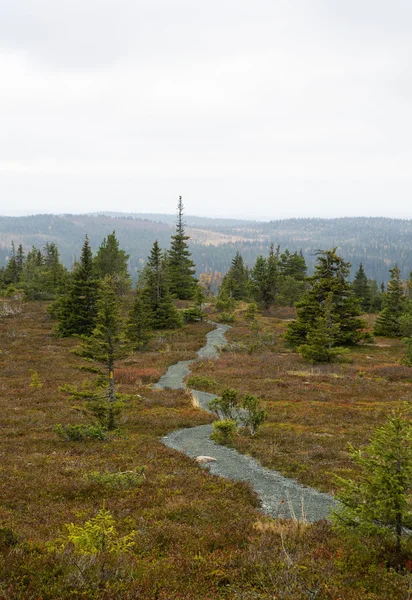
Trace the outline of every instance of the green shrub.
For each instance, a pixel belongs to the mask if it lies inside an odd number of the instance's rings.
[[[197,307],[190,307],[182,311],[183,320],[185,323],[202,321],[204,316],[202,310],[200,306],[195,306]]]
[[[106,472],[106,473],[95,471],[89,474],[88,479],[93,482],[107,486],[116,489],[131,489],[141,485],[145,478],[145,467],[141,467],[140,469],[131,471],[119,472]]]
[[[227,388],[223,390],[221,397],[216,398],[209,402],[208,406],[211,411],[219,418],[229,420],[233,420],[235,415],[234,413],[239,403],[237,390]]]
[[[56,424],[53,430],[57,435],[57,436],[66,441],[75,441],[98,440],[107,440],[107,431],[102,427],[95,425],[87,425],[83,424],[77,425],[68,425]]]
[[[263,423],[267,416],[266,412],[263,408],[260,401],[257,397],[252,395],[246,394],[242,399],[242,409],[246,412],[242,417],[242,421],[243,425],[249,429],[251,435],[254,436],[259,426]]]
[[[231,419],[226,419],[213,422],[213,431],[210,437],[217,443],[222,444],[226,444],[230,442],[234,435],[237,429],[237,425],[235,421]]]
[[[220,312],[219,319],[220,321],[226,323],[233,323],[235,319],[234,314],[233,312],[230,313],[225,311],[221,313]]]
[[[208,391],[213,390],[217,384],[217,383],[213,378],[205,376],[199,375],[191,375],[186,382],[188,386],[193,389],[200,389]]]
[[[67,534],[61,541],[61,548],[65,549],[70,543],[78,554],[93,555],[102,552],[107,552],[111,554],[120,555],[128,552],[135,543],[134,538],[137,532],[133,531],[129,534],[120,538],[116,528],[116,523],[114,518],[109,511],[104,508],[102,508],[95,517],[86,522],[83,526],[72,524],[66,524]]]

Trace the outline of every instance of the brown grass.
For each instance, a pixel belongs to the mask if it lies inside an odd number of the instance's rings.
[[[79,369],[84,363],[70,352],[77,341],[55,338],[43,303],[26,303],[20,316],[0,319],[0,404],[1,426],[0,449],[0,599],[148,599],[289,598],[295,600],[309,599],[308,590],[320,589],[317,598],[351,600],[400,599],[407,598],[408,579],[384,568],[379,547],[369,542],[358,547],[336,536],[326,522],[304,527],[267,520],[257,511],[257,499],[246,484],[216,478],[189,458],[164,446],[158,439],[172,429],[210,422],[211,416],[192,407],[189,393],[182,391],[159,391],[148,386],[174,361],[193,357],[210,326],[198,323],[176,332],[159,333],[152,341],[150,351],[129,356],[117,369],[119,390],[133,395],[122,417],[120,434],[105,442],[70,443],[59,440],[52,431],[56,423],[83,423],[86,417],[71,408],[59,386],[66,383],[78,384],[92,375]],[[335,431],[340,428],[344,437],[350,438],[352,428],[366,438],[367,422],[364,412],[378,423],[387,407],[381,396],[354,401],[337,375],[343,374],[356,392],[383,387],[372,383],[374,375],[358,376],[356,365],[311,370],[292,354],[284,354],[281,345],[273,352],[224,354],[220,362],[205,362],[195,370],[202,374],[211,373],[221,386],[229,384],[253,392],[261,389],[270,406],[271,420],[244,450],[262,454],[270,450],[275,463],[281,450],[288,448],[291,464],[304,465],[304,451],[292,449],[307,439],[317,439],[321,453],[327,441],[336,452]],[[104,554],[78,566],[80,558],[71,551],[48,551],[45,544],[58,538],[67,522],[83,523],[97,513],[104,503],[116,519],[121,535],[137,530],[136,545],[132,553],[118,559]],[[128,471],[145,465],[146,480],[136,489],[114,489],[90,480],[89,473]],[[31,370],[38,371],[43,388],[30,388]],[[246,334],[244,323],[230,331],[233,339]],[[388,383],[394,396],[403,382]],[[330,427],[326,418],[327,406],[334,414]],[[312,455],[307,465],[319,465],[319,460]],[[335,406],[331,396],[336,392],[340,399]],[[281,323],[274,323],[274,330],[281,331]],[[239,369],[248,377],[239,379]]]

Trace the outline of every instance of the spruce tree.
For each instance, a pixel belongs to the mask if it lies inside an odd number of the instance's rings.
[[[322,316],[317,317],[313,327],[308,331],[306,343],[298,347],[298,350],[304,359],[313,362],[330,362],[342,353],[345,349],[334,347],[339,333],[339,327],[337,315],[333,313],[333,295],[330,291],[324,303]]]
[[[136,293],[129,316],[127,327],[127,335],[133,350],[143,350],[146,346],[150,338],[150,317],[148,307],[144,299],[143,294],[141,289],[137,288]]]
[[[351,264],[346,262],[336,254],[336,248],[325,251],[318,251],[318,257],[314,275],[306,279],[310,286],[296,306],[297,310],[297,319],[290,323],[285,336],[292,345],[299,346],[306,343],[308,339],[308,335],[316,325],[317,319],[325,316],[325,303],[331,298],[332,308],[331,312],[334,325],[339,327],[333,342],[333,346],[338,346],[357,343],[362,337],[362,329],[364,324],[358,317],[360,313],[360,309],[358,301],[354,295],[351,284],[347,280]]]
[[[115,391],[115,365],[116,361],[126,356],[131,351],[126,341],[124,320],[121,315],[120,302],[116,289],[117,280],[108,274],[99,284],[98,295],[96,302],[96,316],[93,330],[90,336],[85,337],[77,351],[79,355],[97,362],[104,366],[107,374],[108,391],[106,401],[97,408],[102,421],[102,413],[108,430],[115,429],[115,417],[117,409]]]
[[[170,293],[175,297],[182,300],[188,300],[193,299],[196,289],[197,281],[195,277],[195,265],[191,258],[191,254],[189,250],[188,243],[190,237],[185,235],[183,216],[183,208],[182,197],[179,196],[176,232],[172,237],[171,247],[168,256],[168,265],[170,284]]]
[[[353,289],[355,296],[359,299],[363,312],[366,312],[370,310],[371,300],[370,288],[367,277],[364,270],[362,263],[361,262],[355,276],[353,284]]]
[[[268,269],[267,260],[262,256],[258,256],[251,272],[250,281],[250,287],[251,297],[259,304],[267,308],[271,305],[271,297],[269,287]]]
[[[58,331],[64,337],[75,335],[90,335],[94,329],[97,312],[96,306],[98,281],[95,276],[93,265],[92,253],[87,235],[86,235],[81,254],[80,262],[76,264],[69,283],[67,293],[59,299],[56,311],[59,320]]]
[[[163,256],[157,241],[155,241],[153,246],[146,266],[142,274],[142,300],[147,309],[149,326],[154,329],[164,329],[175,328],[181,326],[182,322],[179,314],[173,303],[169,288],[169,273],[166,256]]]
[[[52,243],[47,243],[42,252],[34,246],[28,254],[23,267],[21,278],[21,286],[24,291],[25,298],[29,300],[47,300],[54,299],[63,289],[67,281],[68,274],[66,269],[61,263],[59,259],[59,253],[56,244]]]
[[[97,277],[101,279],[107,276],[111,276],[116,283],[116,289],[119,294],[125,294],[130,288],[131,283],[130,276],[128,272],[128,265],[129,255],[123,250],[119,249],[119,243],[113,230],[102,242],[94,258],[94,265]]]
[[[279,259],[280,247],[278,246],[275,252],[273,242],[270,246],[269,254],[267,261],[267,306],[271,306],[276,302],[276,298],[279,290],[279,281],[280,277],[279,268]]]
[[[401,553],[403,536],[406,528],[411,529],[412,525],[412,428],[409,413],[398,411],[391,415],[383,426],[377,429],[369,445],[363,450],[356,450],[350,445],[350,454],[361,469],[360,478],[356,481],[337,478],[343,490],[337,496],[339,504],[333,516],[334,522],[340,528],[351,529],[369,534],[376,533],[394,540],[397,553]]]
[[[303,255],[302,251],[291,254],[287,248],[285,252],[280,255],[279,267],[280,273],[283,277],[291,277],[296,280],[303,281],[305,278],[307,270],[306,262]]]
[[[222,283],[221,292],[226,294],[235,300],[247,300],[249,295],[248,291],[249,275],[248,270],[244,263],[243,259],[238,250],[232,261],[231,267],[228,272],[224,277]]]
[[[13,241],[11,247],[11,255],[5,268],[3,272],[2,279],[3,283],[5,286],[18,284],[19,278],[19,266],[17,260],[15,246]]]
[[[406,298],[399,268],[395,265],[390,271],[391,277],[383,298],[383,308],[376,321],[374,329],[375,335],[399,337],[402,335],[400,323],[400,318],[404,313],[406,309]]]

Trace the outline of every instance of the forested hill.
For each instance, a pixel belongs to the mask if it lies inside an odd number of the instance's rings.
[[[263,222],[189,216],[185,216],[191,249],[198,273],[210,269],[226,273],[236,250],[240,250],[246,263],[251,265],[259,254],[267,254],[270,243],[279,244],[282,250],[287,248],[291,251],[302,249],[311,273],[316,250],[337,246],[339,254],[352,263],[354,271],[363,263],[367,276],[379,281],[388,281],[388,269],[397,263],[404,279],[412,268],[412,220],[380,218],[302,219],[292,219]],[[22,217],[0,217],[0,266],[4,265],[10,252],[11,242],[22,243],[26,252],[34,245],[41,249],[48,240],[57,243],[63,261],[67,266],[71,265],[75,256],[79,255],[86,232],[90,239],[92,247],[95,251],[105,236],[115,230],[121,246],[130,254],[130,269],[134,273],[143,266],[154,240],[158,240],[161,248],[168,248],[174,228],[175,215],[105,213],[92,215],[41,215]]]

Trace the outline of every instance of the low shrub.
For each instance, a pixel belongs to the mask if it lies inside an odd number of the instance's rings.
[[[205,376],[197,375],[191,375],[186,381],[187,386],[193,389],[199,389],[209,391],[213,390],[217,384],[217,383],[213,378]]]
[[[217,443],[222,444],[226,444],[230,442],[234,435],[237,429],[237,425],[235,420],[230,419],[226,419],[213,422],[213,431],[210,437]]]
[[[95,471],[89,474],[88,479],[95,483],[110,487],[114,489],[131,489],[141,485],[145,478],[145,468],[144,466],[137,470],[120,472],[101,472]]]
[[[234,313],[232,311],[231,313],[227,312],[221,312],[219,316],[219,321],[225,323],[233,323],[235,319]]]
[[[107,431],[99,425],[88,425],[84,424],[76,425],[67,425],[57,424],[53,429],[58,437],[66,441],[76,441],[99,440],[107,440]]]

